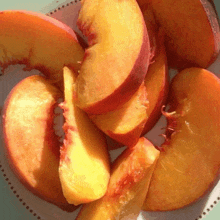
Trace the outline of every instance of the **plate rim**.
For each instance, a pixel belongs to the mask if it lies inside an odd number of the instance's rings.
[[[11,191],[12,191],[14,195],[18,200],[35,218],[39,220],[43,220],[44,218],[45,217],[41,217],[35,210],[34,212],[34,208],[30,207],[31,206],[27,204],[29,203],[24,199],[17,193],[16,186],[12,185],[10,178],[6,173],[4,165],[2,161],[4,160],[3,156],[1,154],[0,157],[0,168],[1,174],[4,180],[9,187]],[[51,9],[49,9],[47,13],[43,13],[46,14],[48,16],[52,17],[58,12],[71,5],[77,4],[81,2],[83,0],[75,0],[73,1],[67,0],[62,3],[56,3],[56,7],[53,6],[55,5],[51,3],[49,6],[42,9],[42,13],[45,9],[46,8],[51,7]],[[201,219],[205,218],[208,214],[210,212],[214,209],[219,202],[220,200],[220,192],[219,194],[215,200],[210,204],[208,208],[204,206],[206,209],[207,210],[202,210],[200,214],[195,220]],[[220,179],[214,187],[213,187],[211,192],[208,193],[211,194],[213,190],[217,187],[219,187],[219,193],[220,191]],[[79,211],[80,208],[77,209],[77,210],[72,213]],[[1,116],[1,111],[0,114]]]

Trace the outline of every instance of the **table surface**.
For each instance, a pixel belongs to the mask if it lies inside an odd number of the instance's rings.
[[[19,200],[14,195],[12,191],[8,185],[7,184],[2,175],[0,173],[0,207],[1,219],[6,220],[35,220],[36,218],[28,211],[25,208]],[[0,10],[22,9],[36,11],[46,13],[48,12],[48,9],[51,4],[57,4],[57,5],[65,1],[41,0],[35,0],[37,1],[31,0],[7,0],[3,2],[2,1],[0,6]],[[213,209],[204,219],[209,220],[219,220],[220,218],[220,201]],[[214,0],[217,10],[220,16],[220,1],[218,0]]]

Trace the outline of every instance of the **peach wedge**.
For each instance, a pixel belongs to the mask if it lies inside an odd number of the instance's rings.
[[[147,91],[148,100],[147,117],[148,115],[146,122],[142,131],[142,135],[144,135],[153,128],[153,127],[161,116],[161,110],[162,106],[166,104],[167,99],[169,90],[169,77],[168,72],[167,59],[166,50],[164,44],[164,33],[162,29],[157,29],[159,30],[156,33],[155,31],[154,42],[155,47],[154,51],[154,55],[152,58],[151,63],[149,66],[148,72],[145,78],[144,84]]]
[[[106,114],[94,115],[88,115],[91,119],[97,126],[101,130],[107,135],[118,142],[122,144],[130,147],[136,144],[142,132],[148,117],[147,113],[148,103],[147,96],[147,92],[144,83],[142,83],[137,92],[133,95],[129,101],[124,104],[119,108],[113,111],[107,112]]]
[[[0,18],[1,27],[0,36],[0,65],[4,68],[11,64],[26,64],[28,69],[38,69],[54,82],[58,84],[61,88],[63,84],[63,66],[66,65],[78,71],[80,65],[79,63],[82,59],[84,55],[84,51],[78,42],[75,33],[71,28],[59,21],[53,18],[40,13],[27,11],[13,11],[0,11]]]
[[[148,69],[150,55],[148,34],[140,8],[135,0],[120,1],[116,0],[108,1],[110,0],[83,0],[77,23],[79,28],[88,39],[89,47],[86,49],[79,75],[76,81],[76,95],[77,105],[82,109],[88,113],[95,114],[100,114],[113,110],[130,99],[132,95],[136,92],[143,81]]]
[[[188,68],[177,74],[172,81],[168,103],[169,108],[168,112],[164,112],[168,123],[165,134],[166,140],[162,146],[163,150],[161,153],[152,177],[151,184],[143,208],[144,210],[157,211],[162,211],[173,210],[181,208],[191,204],[204,196],[213,186],[218,176],[220,168],[220,116],[219,118],[220,106],[219,98],[220,90],[220,80],[212,73],[207,70],[199,68]]]
[[[76,220],[87,219],[93,220],[108,219],[121,219],[128,220],[136,219],[140,212],[147,193],[151,178],[153,172],[160,153],[148,140],[142,137],[135,146],[131,148],[127,148],[113,163],[112,171],[110,180],[107,192],[102,198],[96,201],[83,205]]]
[[[156,19],[162,28],[164,28],[166,35],[166,45],[169,64],[173,67],[182,68],[193,66],[207,68],[217,57],[220,47],[220,32],[217,12],[213,3],[212,0],[183,0],[179,1],[173,0],[160,0],[148,1],[138,0],[141,8],[146,4],[151,4]]]
[[[64,102],[59,105],[64,111],[65,122],[63,126],[65,137],[63,145],[61,148],[60,162],[59,169],[59,174],[64,195],[69,203],[76,205],[93,201],[103,196],[106,192],[110,175],[110,160],[107,148],[106,140],[103,133],[101,133],[98,129],[90,120],[86,113],[77,107],[75,103],[73,93],[75,84],[75,76],[73,71],[66,67],[64,67]]]
[[[69,208],[73,209],[74,206],[70,206],[63,195],[58,172],[59,164],[59,155],[60,143],[57,136],[55,134],[53,128],[54,109],[58,98],[62,97],[61,92],[55,87],[50,84],[48,80],[41,76],[34,75],[24,79],[14,87],[8,96],[5,102],[3,112],[3,127],[6,153],[10,165],[15,174],[28,189],[36,195],[45,200],[65,209]]]

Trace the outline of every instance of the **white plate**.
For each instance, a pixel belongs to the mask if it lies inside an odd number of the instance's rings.
[[[77,216],[78,210],[72,213],[68,213],[51,204],[40,199],[27,190],[18,180],[14,175],[9,167],[8,162],[3,150],[3,140],[1,135],[0,144],[0,167],[1,173],[15,195],[26,208],[29,211],[38,219],[53,220],[72,220]],[[220,181],[217,181],[211,192],[197,202],[190,206],[178,210],[166,212],[143,212],[139,215],[138,220],[186,220],[196,220],[204,218],[216,205],[220,199]],[[63,22],[70,26],[82,36],[83,36],[76,26],[76,22],[79,10],[81,6],[80,1],[76,0],[74,1],[55,1],[42,9],[42,12]],[[12,87],[22,79],[30,75],[39,74],[35,69],[30,72],[25,72],[21,69],[25,66],[19,65],[11,66],[6,70],[6,74],[0,77],[0,111],[4,103],[5,98],[10,91]],[[162,117],[153,129],[148,133],[147,138],[152,141],[156,145],[160,145],[163,139],[159,137],[162,128],[166,124],[166,120]],[[209,69],[217,75],[220,76],[220,55],[216,61]],[[124,148],[110,152],[113,159],[115,158]],[[0,129],[0,134],[3,132]]]

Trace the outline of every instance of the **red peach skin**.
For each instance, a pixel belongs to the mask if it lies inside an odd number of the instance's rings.
[[[36,195],[43,199],[60,207],[65,210],[75,210],[74,206],[68,204],[63,194],[58,173],[60,143],[57,136],[55,135],[53,127],[54,109],[58,98],[62,97],[62,93],[56,87],[52,86],[48,80],[41,76],[33,75],[21,81],[12,89],[5,102],[3,112],[3,126],[6,154],[10,165],[15,174],[28,189]]]

